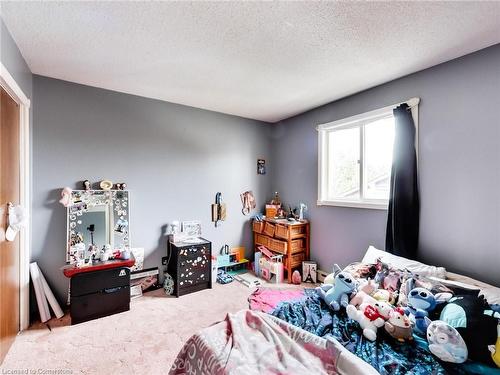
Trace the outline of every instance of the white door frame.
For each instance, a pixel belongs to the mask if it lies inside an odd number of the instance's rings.
[[[21,331],[29,327],[29,284],[30,276],[29,272],[31,231],[31,187],[30,164],[30,121],[29,117],[30,111],[30,101],[3,64],[0,61],[0,84],[7,92],[20,106],[20,164],[20,205],[24,207],[28,215],[28,225],[20,231],[20,325],[19,330]]]

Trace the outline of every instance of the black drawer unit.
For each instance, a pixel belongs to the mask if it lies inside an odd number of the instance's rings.
[[[167,267],[167,271],[172,277],[174,281],[174,289],[173,294],[178,297],[187,294],[201,290],[211,288],[211,242],[201,238],[204,243],[190,244],[179,242],[169,242],[169,262]]]
[[[72,324],[75,324],[129,310],[130,308],[130,270],[126,267],[120,267],[103,270],[81,273],[72,277],[70,283],[70,311]]]

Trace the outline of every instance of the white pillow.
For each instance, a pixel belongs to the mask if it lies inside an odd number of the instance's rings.
[[[382,262],[389,264],[395,268],[404,270],[406,269],[414,273],[424,276],[431,277],[446,278],[446,269],[443,267],[430,266],[420,262],[402,257],[377,249],[370,245],[362,260],[362,263],[368,263],[375,264],[378,258],[380,258]]]
[[[479,295],[483,295],[489,304],[500,304],[500,288],[488,284],[471,278],[466,276],[454,273],[448,272],[447,271],[446,280],[443,280],[436,277],[431,278],[440,282],[445,285],[457,286],[468,289],[479,289]]]

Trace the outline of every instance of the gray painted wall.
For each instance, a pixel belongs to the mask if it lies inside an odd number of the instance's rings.
[[[34,108],[35,124],[33,138],[33,233],[32,258],[38,263],[61,300],[65,299],[68,282],[59,269],[65,263],[66,211],[58,202],[62,186],[75,187],[75,182],[88,178],[95,182],[106,178],[116,182],[126,181],[130,190],[131,234],[132,245],[145,248],[147,266],[160,266],[162,256],[166,255],[166,242],[162,234],[162,227],[173,220],[201,220],[205,237],[211,240],[216,251],[225,243],[231,246],[244,245],[250,252],[252,241],[248,217],[242,215],[239,193],[252,189],[259,204],[263,203],[270,188],[270,176],[256,174],[256,158],[269,159],[269,125],[260,122],[71,83],[34,75]],[[221,191],[228,206],[228,218],[217,230],[211,222],[211,207],[217,191]]]
[[[416,96],[421,98],[419,129],[419,152],[421,211],[420,246],[419,259],[499,285],[500,281],[500,123],[498,111],[500,107],[500,44],[489,48],[388,83],[310,111],[279,123],[272,132],[275,144],[273,155],[273,189],[281,191],[285,201],[304,201],[309,207],[309,216],[312,221],[312,257],[318,261],[321,269],[329,270],[335,262],[343,265],[359,260],[370,244],[383,249],[385,242],[386,211],[348,208],[316,206],[317,194],[317,134],[314,127],[318,124],[333,121],[396,103]]]
[[[386,211],[317,206],[317,124],[335,120],[385,106],[415,96],[420,96],[420,185],[422,201],[420,259],[500,285],[500,201],[497,194],[500,181],[500,127],[496,110],[500,105],[500,45],[476,53],[403,78],[313,110],[271,126],[255,121],[36,76],[34,82],[33,179],[33,260],[37,260],[60,299],[64,299],[68,282],[59,270],[65,259],[65,210],[58,202],[61,187],[86,178],[96,181],[106,178],[127,182],[131,191],[131,236],[133,245],[146,247],[146,266],[159,265],[166,246],[161,227],[173,220],[202,219],[205,236],[214,242],[214,249],[218,250],[222,244],[252,246],[248,218],[241,215],[239,193],[253,188],[260,206],[275,189],[280,192],[283,200],[294,204],[300,201],[307,203],[312,224],[312,255],[323,269],[329,269],[335,261],[343,265],[360,259],[369,244],[384,248]],[[228,206],[228,221],[216,230],[210,221],[210,206],[217,191],[221,191]],[[262,157],[268,160],[268,175],[256,176],[256,159]]]

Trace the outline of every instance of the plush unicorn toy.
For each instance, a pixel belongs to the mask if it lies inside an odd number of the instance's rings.
[[[348,272],[342,272],[336,263],[333,268],[335,276],[335,285],[325,284],[315,289],[319,295],[326,303],[330,307],[335,311],[339,311],[341,306],[346,307],[349,301],[349,296],[357,290],[358,283],[354,277]]]

